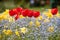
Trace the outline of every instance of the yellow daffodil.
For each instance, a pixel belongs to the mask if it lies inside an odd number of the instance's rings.
[[[44,22],[50,22],[50,20],[49,19],[45,19]]]
[[[12,33],[12,31],[10,30],[5,30],[4,28],[3,33],[7,35],[11,35]]]
[[[18,29],[17,31],[16,29],[15,34],[18,36],[20,36]]]
[[[41,16],[39,16],[38,19],[41,20],[44,18]]]
[[[9,22],[15,22],[15,19],[11,17],[8,18]]]
[[[2,32],[3,32],[5,35],[7,30],[5,28]]]
[[[9,16],[9,10],[7,9],[6,11],[1,14],[0,15],[0,20],[9,20],[11,22],[15,20],[13,18]]]
[[[49,12],[46,16],[49,18],[53,18],[53,15],[50,13]]]
[[[7,9],[1,14],[6,15],[10,14],[9,13],[9,9]]]
[[[33,22],[31,21],[30,20],[29,25],[32,26]]]
[[[8,19],[8,15],[3,15],[1,13],[0,17],[0,20],[7,20]]]
[[[22,34],[23,32],[25,34],[27,32],[27,28],[23,27],[24,28],[20,28]]]
[[[54,27],[52,26],[48,28],[49,33],[50,32],[53,32],[54,31]]]
[[[5,12],[9,13],[9,9],[6,9]]]
[[[0,20],[7,20],[9,15],[9,10],[7,10],[1,14],[0,15]]]
[[[37,27],[41,25],[42,24],[38,21],[36,21],[35,24]]]
[[[51,9],[48,9],[48,12],[43,12],[45,13],[43,14],[49,18],[53,18],[53,15],[51,13]]]
[[[51,9],[47,9],[49,10],[47,11],[42,12],[45,14],[43,15],[48,15],[46,14],[51,13]]]
[[[20,15],[20,18],[24,18],[24,16]]]
[[[12,31],[11,30],[7,30],[6,33],[6,35],[11,35],[12,33]]]
[[[8,18],[8,16],[7,15],[3,15],[2,19],[3,18],[5,20],[9,19]]]

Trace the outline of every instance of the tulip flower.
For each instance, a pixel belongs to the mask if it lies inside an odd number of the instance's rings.
[[[22,15],[25,17],[28,15],[29,11],[30,10],[26,9],[22,11]]]
[[[23,10],[23,8],[19,7],[15,9],[18,11],[18,14],[21,14]]]
[[[29,11],[27,16],[30,17],[34,16],[33,15],[33,11],[31,10]]]
[[[39,16],[40,14],[41,13],[37,11],[33,13],[33,15],[35,18]]]
[[[51,11],[52,15],[56,15],[58,11],[58,9],[57,8],[53,8]]]
[[[16,15],[15,11],[13,10],[9,10],[9,15],[12,16]]]

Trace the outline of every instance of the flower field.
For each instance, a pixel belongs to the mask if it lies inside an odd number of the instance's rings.
[[[59,12],[57,8],[51,9],[46,9],[45,11],[41,12],[28,9],[24,9],[20,7],[18,8],[11,9],[7,9],[2,13],[0,15],[0,40],[60,40],[60,16]]]

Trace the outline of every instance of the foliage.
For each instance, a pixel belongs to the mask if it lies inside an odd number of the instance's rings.
[[[48,40],[60,40],[60,32],[56,32],[54,33],[48,37]]]

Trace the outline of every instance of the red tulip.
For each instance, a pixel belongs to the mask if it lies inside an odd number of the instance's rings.
[[[29,11],[28,9],[24,9],[26,10],[22,11],[22,15],[25,17],[28,15]]]
[[[22,13],[23,9],[19,7],[20,8],[16,8],[16,9],[20,15]]]
[[[10,16],[14,16],[16,14],[13,10],[9,10],[9,14]]]
[[[53,8],[51,11],[52,15],[56,15],[58,11],[58,9],[57,8]]]
[[[41,13],[37,11],[33,13],[34,18],[35,17],[38,17],[40,14]]]
[[[15,9],[13,9],[14,13],[17,14],[18,14],[18,11]]]
[[[30,17],[34,16],[33,15],[33,11],[31,10],[29,11],[27,16]]]

